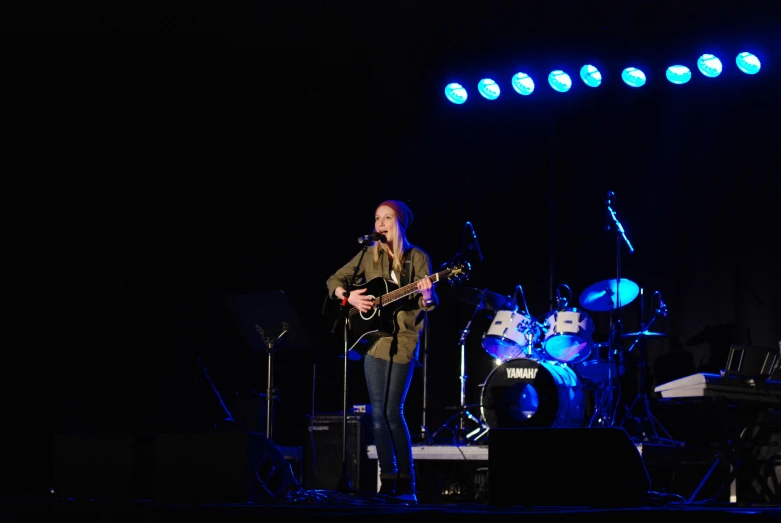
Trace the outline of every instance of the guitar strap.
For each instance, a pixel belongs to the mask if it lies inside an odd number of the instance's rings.
[[[402,273],[399,277],[399,281],[398,283],[399,287],[405,286],[411,283],[412,281],[413,272],[411,260],[412,255],[410,251],[409,253],[405,253],[405,259],[403,263]],[[385,256],[388,266],[388,278],[390,278],[392,271],[392,262],[390,256]]]
[[[412,271],[411,256],[411,252],[405,254],[405,260],[403,264],[402,274],[400,280],[400,286],[402,287],[407,285],[411,283],[412,279]]]

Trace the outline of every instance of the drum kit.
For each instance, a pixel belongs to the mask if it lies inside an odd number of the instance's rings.
[[[617,378],[626,372],[619,341],[594,342],[595,325],[589,313],[611,312],[611,340],[612,336],[612,313],[634,301],[643,293],[637,284],[627,279],[601,281],[586,288],[579,296],[580,307],[570,306],[571,292],[566,284],[559,285],[556,291],[556,308],[541,316],[530,315],[522,287],[516,286],[516,295],[520,291],[523,307],[519,307],[517,298],[504,296],[484,289],[454,286],[453,293],[458,301],[476,308],[461,338],[461,405],[457,412],[443,427],[458,419],[458,429],[450,431],[456,434],[458,443],[478,442],[492,428],[553,427],[589,427],[613,425],[615,421],[614,390],[617,386]],[[480,386],[480,419],[470,413],[465,401],[464,343],[476,313],[482,309],[491,313],[491,323],[480,339],[482,347],[497,363]],[[619,334],[616,339],[631,341],[643,336],[660,337],[666,335],[647,331]],[[478,426],[467,433],[463,423],[467,420]],[[589,407],[588,397],[594,400]]]

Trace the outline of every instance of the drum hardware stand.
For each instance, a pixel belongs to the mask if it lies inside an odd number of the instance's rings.
[[[594,410],[588,424],[589,428],[606,426],[609,426],[610,405],[608,401],[610,399],[607,391],[607,387],[600,387],[601,390],[595,403]]]
[[[621,353],[617,351],[615,355],[612,353],[608,343],[607,364],[607,379],[599,382],[599,394],[596,394],[594,409],[588,425],[589,428],[596,427],[610,427],[614,424],[612,407],[613,405],[613,396],[612,392],[616,387],[615,382],[618,378],[621,361]]]
[[[522,286],[517,284],[513,296],[513,300],[517,308],[517,293],[520,292],[526,313],[529,322],[522,332],[527,340],[527,344],[526,348],[523,352],[527,358],[532,359],[534,355],[534,341],[535,327],[542,329],[543,326],[539,324],[535,318],[530,313]]]
[[[667,307],[663,300],[660,292],[656,291],[653,296],[659,296],[660,303],[653,316],[647,325],[640,323],[640,333],[627,350],[628,354],[638,347],[639,364],[638,375],[638,392],[635,398],[627,409],[622,426],[630,419],[637,420],[637,435],[635,439],[652,444],[664,444],[672,446],[679,446],[683,444],[675,441],[651,411],[647,388],[647,355],[645,334],[654,322],[660,315],[667,317]],[[633,416],[635,409],[641,401],[643,410],[640,416],[636,417]],[[666,436],[666,438],[660,437],[657,425]],[[643,306],[642,301],[643,297],[641,291],[641,310]],[[646,432],[645,427],[649,428],[650,434]],[[641,311],[641,317],[645,316]]]
[[[468,411],[471,406],[467,406],[465,400],[466,376],[466,365],[465,361],[466,339],[470,331],[472,323],[478,311],[484,309],[484,298],[481,298],[465,328],[462,332],[459,342],[460,350],[460,404],[457,408],[457,412],[452,416],[439,428],[431,435],[430,439],[433,443],[442,430],[446,429],[453,433],[456,444],[462,444],[469,440],[470,437],[474,437],[476,431],[471,431],[468,436],[464,434],[465,427],[464,426],[465,418],[480,425],[480,429],[487,430],[487,426]],[[457,418],[458,423],[455,429],[450,426]]]

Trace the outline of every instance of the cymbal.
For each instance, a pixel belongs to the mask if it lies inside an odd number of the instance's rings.
[[[646,331],[648,332],[635,332],[625,333],[621,334],[620,338],[635,338],[641,335],[649,337],[665,337],[669,336],[665,333]]]
[[[579,300],[582,307],[587,310],[594,311],[610,311],[617,308],[617,294],[621,302],[621,307],[626,306],[639,296],[639,286],[630,280],[622,278],[620,281],[620,289],[616,279],[603,280],[590,286],[580,294]]]
[[[451,287],[452,294],[462,303],[476,307],[480,306],[484,309],[494,311],[511,308],[511,301],[508,297],[484,289],[480,289],[472,287]]]

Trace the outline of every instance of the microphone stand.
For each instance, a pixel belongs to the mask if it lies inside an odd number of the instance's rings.
[[[422,356],[422,371],[423,375],[422,382],[423,389],[422,394],[422,410],[421,425],[419,437],[421,442],[426,442],[428,438],[427,419],[427,366],[428,348],[429,328],[427,311],[424,310],[424,321]]]
[[[343,391],[342,414],[342,476],[337,485],[336,491],[344,493],[351,493],[355,492],[350,478],[348,465],[347,442],[347,415],[348,393],[348,363],[349,341],[348,331],[349,329],[349,316],[350,306],[348,300],[351,291],[355,284],[362,260],[368,249],[370,242],[363,242],[361,255],[356,265],[350,282],[346,284],[346,291],[340,306],[340,313],[334,323],[332,330],[332,334],[341,321],[343,329]]]
[[[618,342],[620,338],[622,327],[620,312],[622,306],[620,293],[622,273],[621,256],[621,240],[623,239],[626,244],[630,254],[634,253],[634,249],[626,235],[623,227],[617,217],[615,212],[611,206],[611,196],[614,201],[616,196],[612,191],[608,193],[607,207],[610,217],[615,225],[616,237],[616,292],[614,304],[610,311],[609,322],[608,359],[608,372],[607,399],[609,423],[612,426],[615,420],[615,411],[618,406],[614,404],[613,391],[614,387],[612,374],[613,362],[618,354]]]

